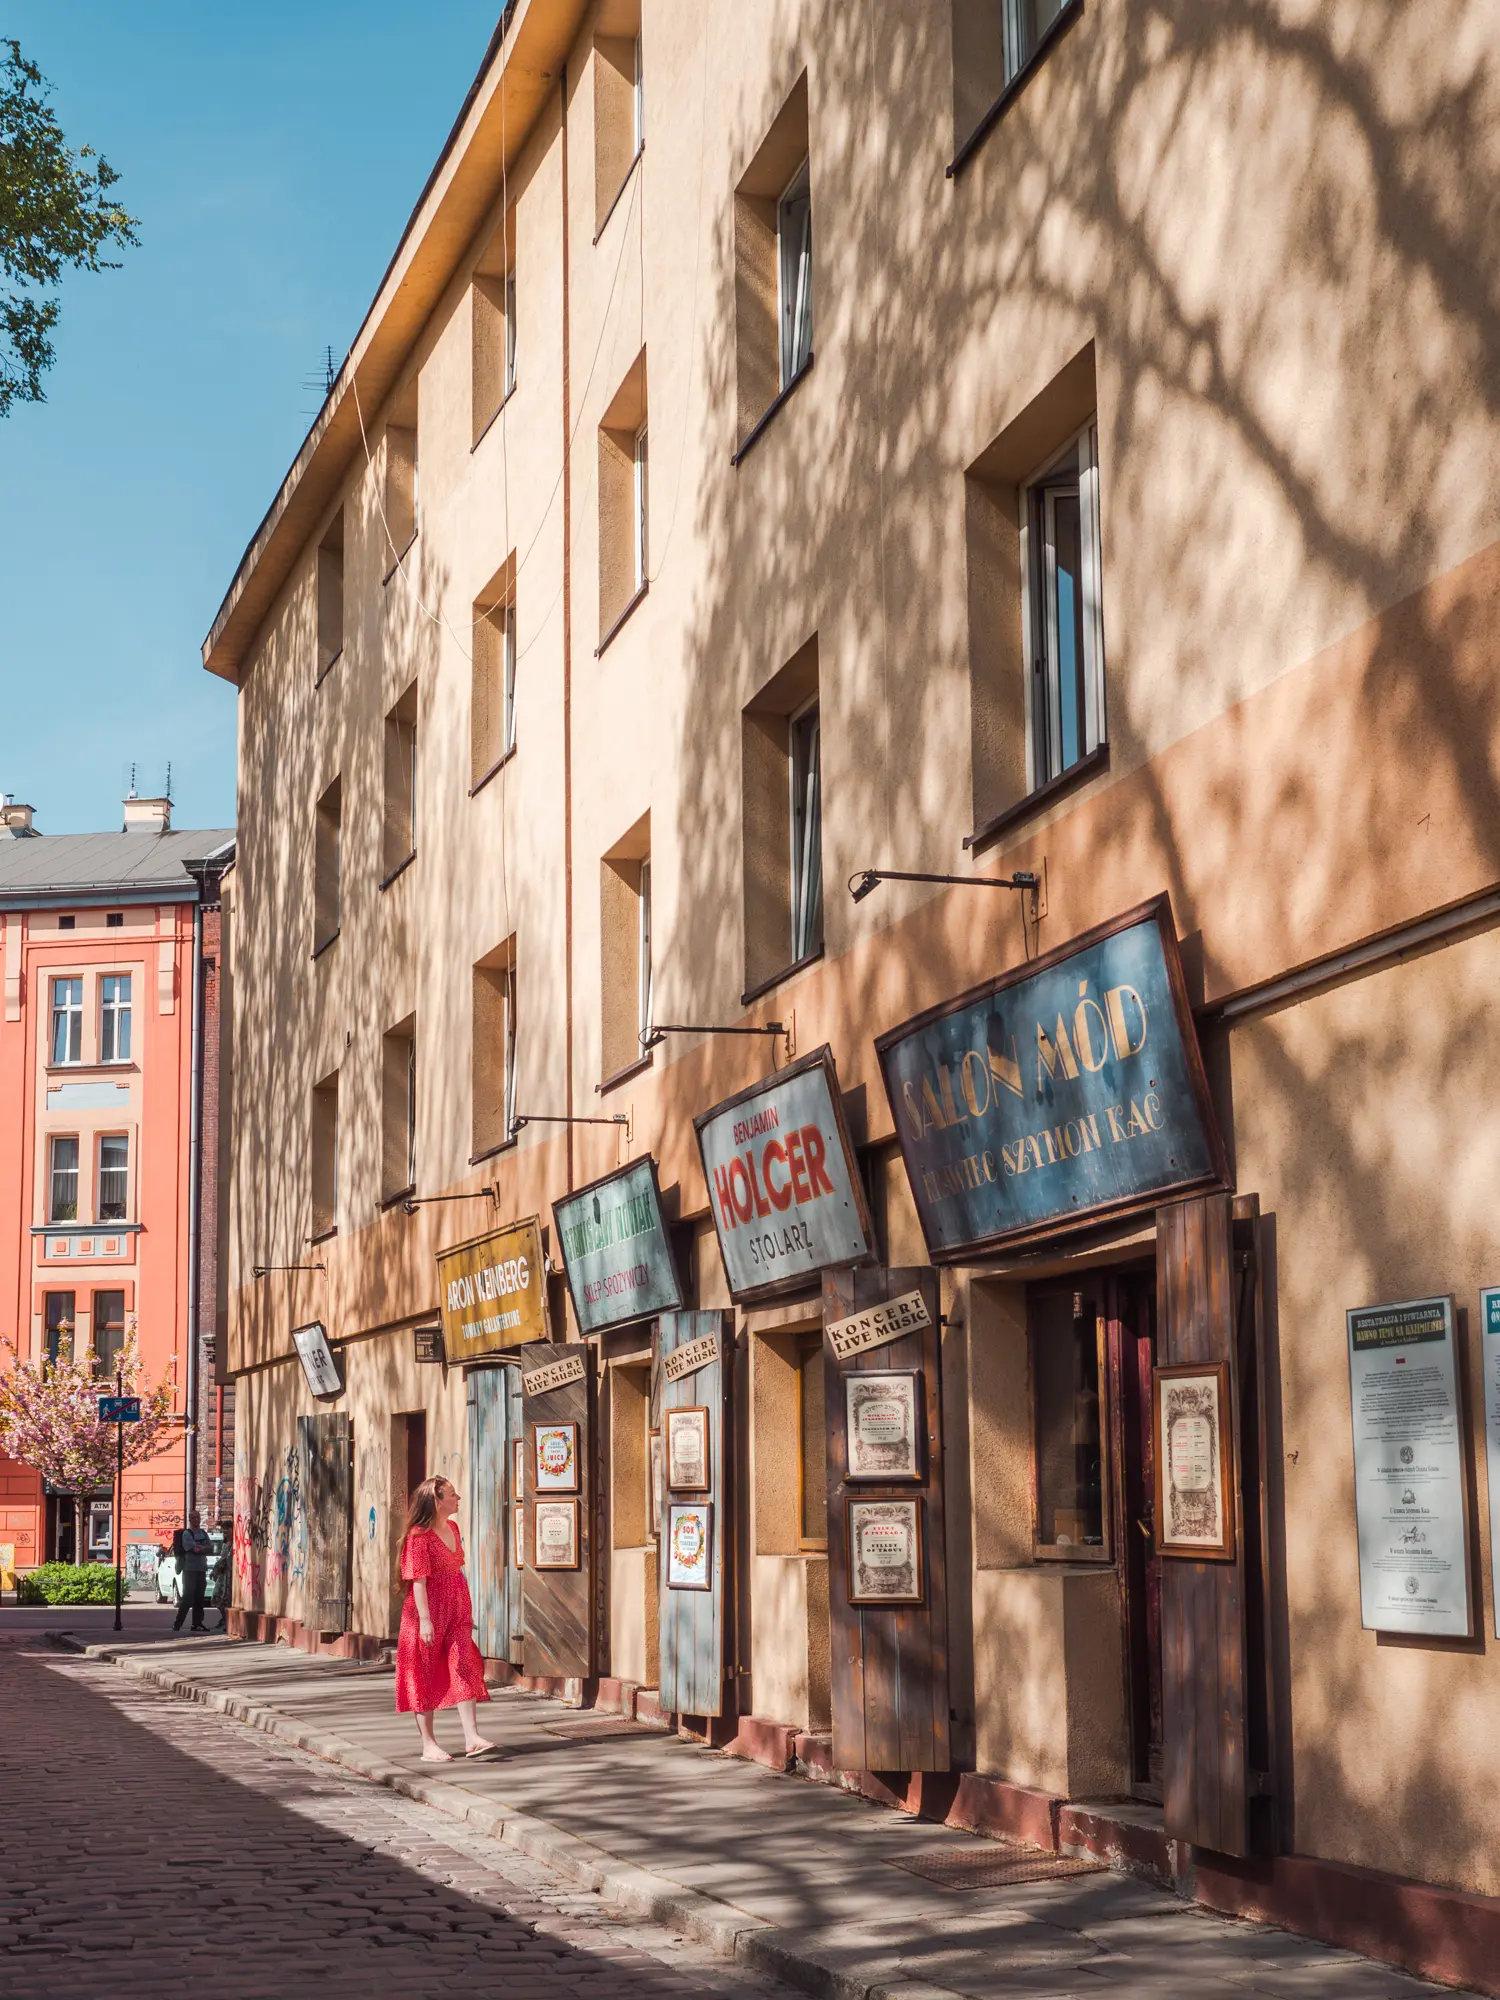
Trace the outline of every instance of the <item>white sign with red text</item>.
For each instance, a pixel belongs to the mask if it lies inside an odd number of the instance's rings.
[[[822,1059],[803,1064],[696,1121],[713,1217],[731,1293],[734,1299],[811,1276],[824,1268],[864,1262],[871,1254],[868,1221],[835,1095],[836,1080],[830,1060]]]

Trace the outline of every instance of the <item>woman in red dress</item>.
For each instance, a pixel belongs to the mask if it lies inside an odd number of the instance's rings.
[[[464,1733],[466,1757],[482,1756],[497,1747],[477,1733],[476,1704],[489,1699],[483,1678],[482,1659],[472,1637],[472,1605],[463,1569],[464,1550],[456,1518],[461,1498],[450,1481],[437,1477],[422,1481],[411,1501],[401,1555],[402,1577],[412,1585],[403,1607],[397,1651],[396,1702],[398,1712],[415,1712],[424,1761],[452,1761],[435,1739],[434,1711],[456,1706]]]

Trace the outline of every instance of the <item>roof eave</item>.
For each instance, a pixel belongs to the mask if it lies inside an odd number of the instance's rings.
[[[586,12],[586,0],[509,0],[457,120],[424,189],[347,358],[280,489],[246,549],[201,650],[204,667],[239,687],[242,683],[249,648],[301,550],[337,490],[361,441],[360,410],[369,422],[384,402],[551,96],[554,82]]]

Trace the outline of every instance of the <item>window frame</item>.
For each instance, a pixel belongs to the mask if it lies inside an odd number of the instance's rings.
[[[128,1221],[130,1217],[130,1147],[128,1133],[101,1133],[95,1135],[95,1220],[100,1223]],[[120,1213],[116,1216],[106,1215],[104,1191],[106,1173],[123,1177],[123,1192],[120,1199]],[[123,1165],[106,1167],[104,1163],[104,1150],[107,1145],[118,1145],[124,1149]]]
[[[133,1003],[132,976],[128,973],[105,973],[99,978],[99,1061],[101,1065],[114,1064],[125,1065],[131,1062],[132,1019]]]
[[[822,824],[821,719],[820,695],[815,694],[788,717],[787,758],[789,793],[789,827],[791,964],[801,964],[823,946],[825,917],[821,844]],[[810,717],[813,752],[809,758],[803,749]],[[811,801],[803,796],[810,777],[813,786]]]
[[[637,1037],[642,1050],[651,1031],[654,1006],[654,974],[652,950],[652,892],[651,861],[649,853],[639,863],[638,891],[637,964]]]
[[[1039,1327],[1036,1308],[1043,1299],[1061,1296],[1070,1291],[1077,1297],[1088,1297],[1087,1290],[1076,1285],[1060,1286],[1054,1284],[1028,1289],[1026,1313],[1028,1432],[1030,1455],[1031,1525],[1032,1561],[1038,1564],[1077,1564],[1105,1568],[1115,1563],[1114,1542],[1112,1436],[1113,1410],[1109,1384],[1107,1314],[1103,1297],[1093,1300],[1097,1362],[1101,1506],[1101,1544],[1043,1542],[1041,1538],[1042,1496],[1037,1350],[1045,1336]]]
[[[813,348],[812,211],[809,154],[805,156],[778,197],[776,211],[777,328],[779,389],[783,396],[810,364]],[[800,210],[799,242],[789,257],[788,226]],[[791,280],[789,265],[796,264],[796,286],[790,301]]]
[[[502,1107],[502,1125],[506,1144],[517,1138],[516,1119],[517,1077],[516,1060],[516,961],[513,953],[505,968],[504,995]]]
[[[82,1066],[83,988],[84,983],[81,975],[54,975],[51,980],[51,1032],[49,1040],[49,1068]],[[60,1023],[65,1026],[65,1044],[72,1047],[74,1053],[58,1055],[58,1034]],[[66,1005],[59,1004],[59,993],[64,988],[75,989],[76,1003],[70,998]]]
[[[43,1293],[43,1348],[46,1361],[55,1366],[60,1358],[61,1334],[63,1327],[69,1332],[71,1353],[77,1329],[77,1295],[75,1290],[48,1290]],[[67,1314],[55,1321],[52,1316],[51,1308],[54,1300],[68,1300]]]
[[[1067,777],[1108,745],[1105,644],[1102,599],[1102,528],[1100,510],[1097,418],[1095,414],[1048,459],[1020,488],[1021,617],[1024,648],[1028,796]],[[1082,657],[1082,706],[1077,755],[1066,765],[1061,764],[1062,682],[1056,584],[1056,498],[1076,485],[1079,515],[1079,644]],[[1067,460],[1077,453],[1076,480],[1064,470]]]
[[[417,1050],[415,1030],[408,1039],[406,1124],[407,1130],[407,1186],[413,1189],[417,1186]]]
[[[824,1422],[822,1433],[826,1441],[827,1406],[827,1375],[823,1352],[824,1342],[823,1330],[821,1326],[814,1329],[804,1329],[796,1334],[796,1422],[798,1482],[797,1505],[798,1548],[801,1553],[827,1553],[829,1546],[827,1492],[826,1442],[824,1464],[824,1531],[821,1537],[808,1534],[807,1527],[805,1379],[807,1367],[817,1364],[823,1369],[824,1401]]]
[[[635,430],[633,442],[633,540],[634,596],[638,597],[645,588],[648,581],[649,550],[648,527],[649,487],[649,418]]]
[[[639,158],[643,149],[645,136],[645,108],[642,34],[639,28],[634,38],[634,72],[632,84],[632,135],[633,139],[632,166]]]
[[[47,1220],[49,1224],[76,1224],[79,1220],[80,1134],[50,1133],[48,1139]],[[71,1204],[58,1202],[59,1173],[66,1177],[71,1174],[73,1191]],[[73,1150],[72,1167],[59,1167],[57,1157],[58,1147],[70,1145]],[[72,1215],[59,1213],[59,1207],[72,1207]]]
[[[94,1373],[103,1380],[116,1373],[119,1357],[126,1343],[127,1327],[124,1290],[119,1287],[95,1291],[91,1294],[91,1350]],[[99,1339],[101,1330],[118,1333],[118,1343],[113,1346],[107,1363],[99,1351]],[[119,1322],[104,1323],[100,1301],[119,1299]]]

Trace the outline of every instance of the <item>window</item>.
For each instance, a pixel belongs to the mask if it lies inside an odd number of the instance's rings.
[[[1002,29],[1004,60],[1004,79],[1008,83],[1023,69],[1037,49],[1046,31],[1062,12],[1068,0],[1002,0]]]
[[[799,1464],[799,1538],[802,1548],[826,1548],[828,1538],[825,1385],[822,1331],[817,1329],[797,1336],[797,1393]]]
[[[746,1001],[796,965],[817,954],[823,942],[821,751],[817,638],[811,638],[746,707],[742,719],[743,844]]]
[[[106,975],[100,981],[100,1023],[99,1054],[101,1063],[127,1062],[131,1054],[131,979],[129,975]]]
[[[124,920],[123,912],[111,912],[106,914],[106,928],[123,928]]]
[[[605,1081],[640,1062],[652,1008],[650,820],[647,814],[601,862],[601,930],[602,1074]]]
[[[513,579],[515,564],[512,555],[475,601],[472,610],[473,652],[471,666],[471,786],[477,789],[515,747],[517,637]]]
[[[336,778],[318,801],[315,814],[314,953],[320,951],[338,935],[341,919],[341,781]]]
[[[50,1141],[49,1220],[53,1222],[72,1222],[77,1220],[78,1202],[79,1141],[76,1135],[56,1135]]]
[[[58,917],[58,930],[73,930],[76,926],[76,917],[72,914],[65,914]]]
[[[121,1289],[94,1293],[92,1323],[94,1363],[95,1373],[102,1377],[113,1377],[117,1370],[125,1339],[124,1293]]]
[[[318,548],[316,555],[316,577],[317,651],[316,682],[321,681],[341,654],[344,643],[344,511],[340,508]]]
[[[127,1218],[129,1151],[128,1139],[122,1135],[103,1135],[98,1142],[98,1169],[96,1219],[101,1222],[123,1221]]]
[[[476,964],[473,973],[473,1041],[472,1045],[473,1149],[476,1160],[512,1140],[517,1104],[516,961],[514,937]]]
[[[1102,1404],[1104,1323],[1101,1307],[1087,1291],[1035,1291],[1027,1299],[1035,1479],[1035,1555],[1072,1561],[1105,1559],[1109,1553],[1106,1531],[1105,1427]]]
[[[777,215],[780,387],[785,391],[806,365],[812,354],[812,235],[809,161],[805,158],[779,200]]]
[[[596,17],[593,71],[595,141],[595,238],[602,234],[643,147],[645,107],[639,0],[603,0]]]
[[[1105,740],[1096,426],[1091,424],[1026,488],[1023,520],[1025,621],[1031,667],[1030,715],[1033,788],[1064,774]]]
[[[823,904],[821,850],[821,795],[819,710],[816,700],[792,719],[790,767],[791,785],[791,937],[793,963],[800,961],[822,946],[823,938]]]
[[[516,384],[516,349],[517,345],[515,249],[515,212],[513,208],[497,229],[475,268],[471,286],[471,443],[478,444]]]
[[[385,767],[384,878],[387,882],[415,853],[418,769],[418,685],[414,680],[385,720]]]
[[[397,400],[387,426],[384,487],[387,581],[416,537],[419,517],[418,453],[418,387],[414,380]]]
[[[643,349],[632,365],[605,414],[598,433],[598,483],[600,583],[599,608],[600,652],[647,587],[649,494],[648,489],[647,394],[646,355]]]
[[[382,1046],[382,1201],[390,1201],[416,1186],[417,1057],[415,1015],[385,1033]]]
[[[75,1293],[69,1292],[48,1292],[44,1298],[44,1317],[47,1360],[54,1365],[63,1357],[71,1358],[75,1316]]]
[[[802,75],[736,185],[733,201],[737,428],[740,441],[736,463],[758,435],[768,414],[809,368],[813,356],[812,231],[808,84]]]
[[[315,1239],[334,1234],[338,1225],[339,1080],[336,1072],[314,1088],[312,1095],[312,1234]]]
[[[634,567],[634,590],[638,593],[646,584],[648,552],[647,537],[648,513],[648,428],[643,424],[635,435],[633,453],[634,480],[633,491]]]
[[[56,1066],[80,1063],[82,1059],[82,1029],[83,1021],[82,978],[55,978],[52,983],[52,1016],[51,1063]]]

